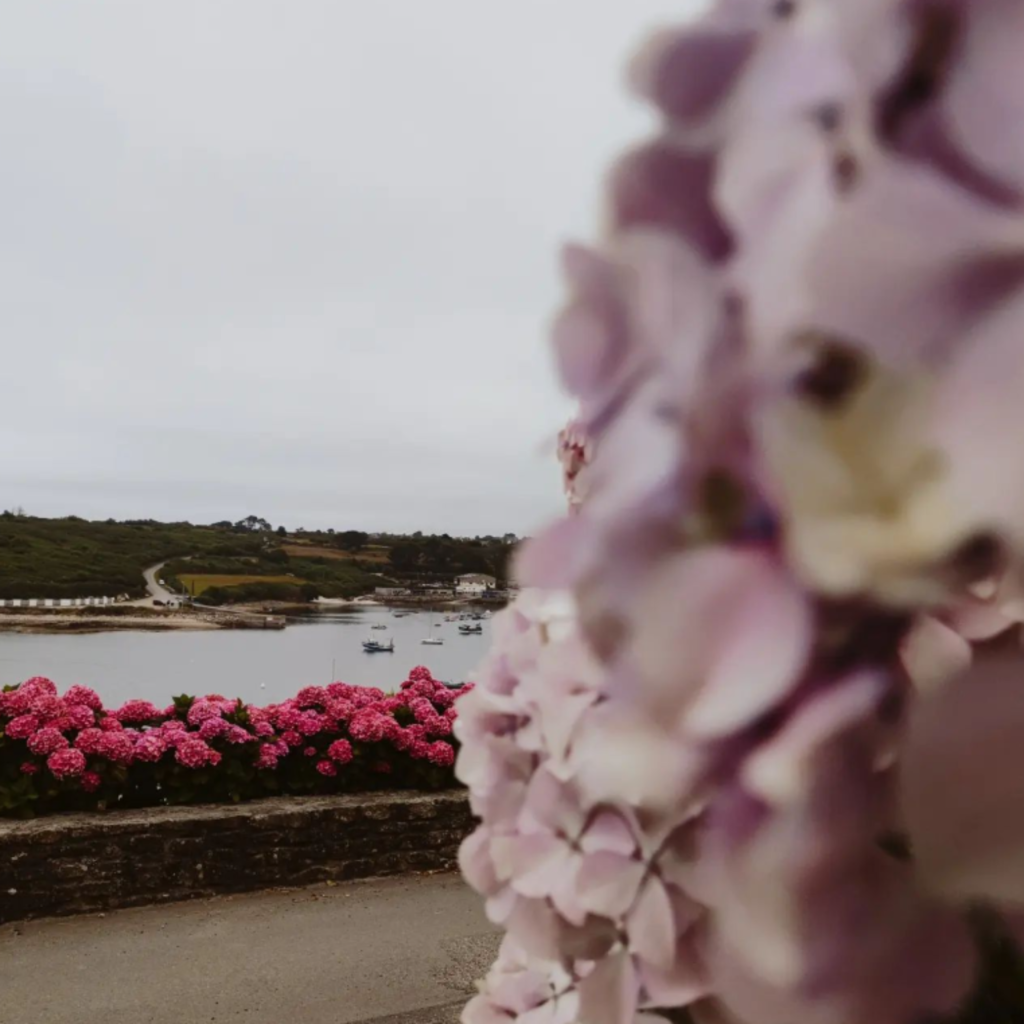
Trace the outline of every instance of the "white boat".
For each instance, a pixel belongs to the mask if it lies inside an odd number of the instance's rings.
[[[421,640],[421,644],[428,645],[443,645],[444,641],[443,638],[434,635],[434,623],[432,623],[430,633],[428,637]]]

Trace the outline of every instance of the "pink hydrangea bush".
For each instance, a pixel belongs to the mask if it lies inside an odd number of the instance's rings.
[[[658,115],[655,132],[616,163],[607,179],[606,233],[597,247],[569,246],[563,257],[569,296],[552,336],[560,377],[581,411],[559,441],[570,514],[527,544],[516,573],[530,589],[494,623],[492,651],[460,709],[458,767],[482,824],[461,850],[463,870],[507,935],[501,956],[463,1018],[469,1024],[520,1019],[531,1024],[632,1024],[665,1009],[728,1024],[911,1024],[963,1014],[976,1021],[1024,1020],[1022,976],[1002,989],[1017,1005],[984,1004],[976,929],[1002,936],[1003,963],[1018,957],[1007,936],[1024,937],[1024,601],[1024,466],[1018,454],[1024,410],[1024,59],[1024,5],[998,0],[716,0],[693,23],[659,32],[638,52],[629,79]]]
[[[396,694],[337,682],[325,687],[306,687],[288,701],[261,707],[216,695],[178,698],[163,710],[147,701],[131,700],[118,708],[105,709],[97,693],[75,685],[61,697],[51,681],[38,677],[0,693],[0,815],[26,815],[66,809],[132,807],[201,801],[234,801],[281,793],[313,793],[380,788],[443,788],[454,784],[455,739],[451,736],[457,698],[473,687],[453,690],[433,678],[425,667],[415,668]]]

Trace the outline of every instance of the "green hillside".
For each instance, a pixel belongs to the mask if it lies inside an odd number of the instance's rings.
[[[74,517],[46,519],[4,513],[0,515],[0,598],[113,596],[125,592],[137,597],[146,593],[142,575],[144,568],[173,556],[200,553],[219,556],[258,556],[266,538],[258,534],[236,532],[230,528],[199,526],[183,523],[164,524],[153,521],[89,521]]]

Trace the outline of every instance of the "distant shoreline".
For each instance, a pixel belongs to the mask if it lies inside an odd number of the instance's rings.
[[[180,611],[167,612],[151,611],[141,608],[117,608],[114,614],[94,609],[71,610],[67,609],[43,610],[37,609],[0,611],[0,633],[31,634],[75,634],[120,631],[157,631],[188,630],[203,631],[234,628],[244,628],[226,618],[220,621],[210,616]]]

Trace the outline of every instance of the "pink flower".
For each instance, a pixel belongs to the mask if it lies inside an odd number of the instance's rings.
[[[265,744],[261,746],[255,762],[257,768],[264,769],[274,769],[278,766],[279,752],[274,744]]]
[[[66,704],[53,694],[42,692],[32,696],[29,704],[30,710],[42,720],[47,721],[60,717],[66,710]]]
[[[202,722],[198,731],[199,737],[206,741],[225,735],[232,728],[229,723],[220,717],[208,718]]]
[[[431,758],[433,745],[421,739],[417,739],[412,741],[408,749],[410,754],[413,758],[422,760]]]
[[[115,732],[123,730],[123,725],[118,719],[111,716],[107,716],[99,719],[99,727],[105,731]]]
[[[424,697],[417,697],[409,702],[409,707],[418,722],[425,723],[434,718],[437,713],[431,701]]]
[[[255,735],[262,738],[270,737],[274,735],[274,728],[268,721],[260,721],[255,724]]]
[[[328,697],[328,692],[325,688],[318,686],[308,686],[301,689],[294,699],[296,704],[299,708],[322,707],[327,703]]]
[[[347,699],[354,688],[350,685],[342,682],[333,682],[327,686],[326,691],[330,698],[335,699]]]
[[[126,731],[112,731],[106,733],[99,746],[99,754],[118,764],[128,765],[133,761],[135,748],[134,735]]]
[[[248,742],[254,738],[244,727],[233,725],[229,727],[224,737],[228,743],[235,744],[242,744]]]
[[[386,726],[384,717],[375,711],[368,709],[364,709],[356,713],[350,721],[348,726],[350,735],[357,740],[365,742],[377,742],[383,737]]]
[[[337,776],[337,767],[332,761],[324,759],[318,762],[316,766],[317,771],[322,775],[329,777]]]
[[[154,762],[158,761],[167,748],[167,744],[161,735],[156,732],[150,732],[139,738],[134,747],[134,759],[143,762]]]
[[[72,685],[65,694],[64,699],[68,705],[83,705],[96,712],[102,711],[102,701],[96,692],[88,687],[77,685]]]
[[[161,717],[161,712],[149,701],[137,699],[128,701],[120,708],[111,714],[123,723],[142,723],[151,721]]]
[[[317,751],[315,747],[311,746],[307,746],[303,752],[305,757],[313,757],[317,755]]]
[[[79,750],[69,748],[57,750],[48,757],[47,766],[54,776],[59,779],[80,775],[84,771],[86,764],[85,755]]]
[[[350,743],[344,739],[340,739],[331,743],[327,750],[327,754],[330,759],[340,764],[344,764],[350,762],[353,757],[353,751]]]
[[[108,734],[99,728],[92,727],[81,730],[75,740],[75,747],[87,754],[94,754],[99,753]]]
[[[342,699],[332,699],[327,702],[326,711],[328,717],[337,721],[347,721],[355,711],[355,706],[350,700]]]
[[[442,741],[437,741],[430,744],[427,756],[431,763],[435,765],[446,767],[453,765],[455,760],[454,750],[450,744]],[[417,756],[414,752],[413,756]]]
[[[24,774],[29,775],[35,775],[39,770],[39,766],[33,762],[23,762],[20,766],[19,771]]]
[[[303,743],[303,737],[297,731],[289,730],[282,734],[281,739],[290,747],[297,747]]]
[[[68,747],[69,741],[56,729],[52,727],[44,727],[31,736],[28,741],[28,747],[31,752],[38,755],[48,755],[56,751]]]
[[[82,774],[81,779],[82,789],[88,792],[93,792],[98,789],[102,781],[100,776],[96,772],[87,771]]]
[[[221,717],[223,709],[220,699],[202,698],[196,700],[189,709],[187,717],[188,725],[197,726],[208,720]]]
[[[78,729],[83,729],[91,727],[95,724],[95,712],[88,706],[84,704],[76,704],[68,707],[66,718],[69,728]]]
[[[24,739],[28,737],[40,727],[41,722],[37,716],[29,714],[24,714],[12,719],[7,725],[4,731],[7,736],[13,739]]]
[[[327,720],[325,716],[315,711],[310,710],[302,713],[298,718],[296,722],[296,730],[306,736],[311,736],[316,734],[327,726]]]
[[[195,769],[220,762],[220,755],[198,738],[189,737],[183,740],[178,744],[175,754],[175,758],[178,763],[186,767]]]
[[[450,721],[444,716],[435,715],[431,720],[426,723],[428,735],[436,737],[443,737],[451,735],[452,731],[452,726]]]

